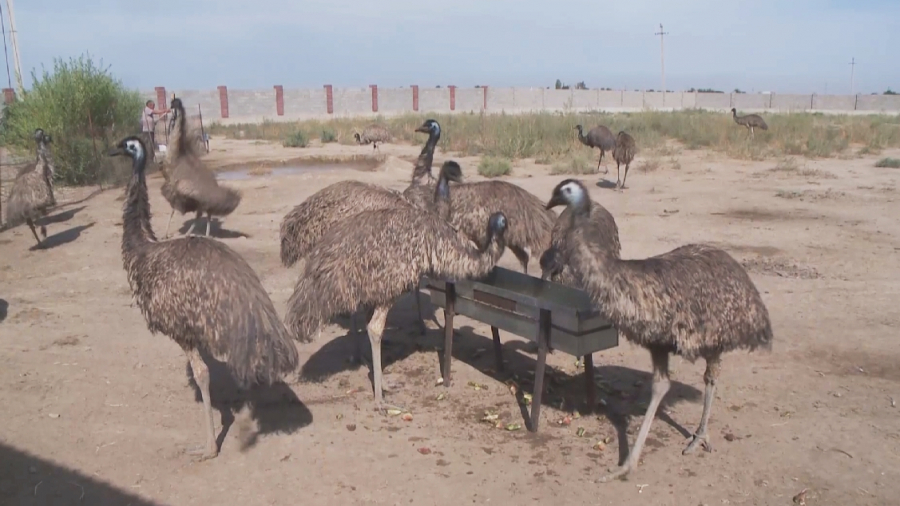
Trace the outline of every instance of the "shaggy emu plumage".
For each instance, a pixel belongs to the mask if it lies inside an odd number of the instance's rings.
[[[373,144],[373,150],[378,149],[378,144],[379,142],[383,143],[390,142],[392,138],[390,131],[386,127],[375,124],[366,126],[361,134],[358,132],[354,133],[354,137],[358,144],[363,145],[371,143]]]
[[[609,128],[603,125],[599,125],[591,129],[586,136],[583,133],[583,129],[582,125],[576,125],[575,129],[578,129],[578,138],[581,143],[591,148],[595,147],[600,149],[600,156],[598,163],[597,171],[599,172],[601,162],[605,152],[612,152],[616,144],[616,139]],[[608,173],[608,167],[604,173]]]
[[[619,131],[616,141],[616,145],[613,151],[613,156],[617,164],[617,180],[616,189],[623,189],[625,185],[625,181],[630,165],[633,160],[636,153],[636,144],[634,138],[624,131]],[[620,169],[621,164],[625,166],[624,175],[619,182]]]
[[[27,165],[20,170],[11,188],[7,202],[7,226],[11,228],[23,222],[27,223],[37,242],[39,248],[42,244],[41,239],[37,233],[34,222],[45,215],[49,209],[56,205],[53,189],[54,170],[49,145],[52,141],[52,137],[39,128],[35,130],[34,137],[36,144],[36,161],[32,164]],[[41,236],[47,237],[46,226],[41,225]]]
[[[454,279],[481,277],[490,271],[503,252],[507,218],[501,213],[495,213],[483,223],[488,238],[479,249],[437,214],[408,207],[367,211],[340,223],[321,239],[307,256],[305,267],[289,300],[285,321],[295,338],[302,341],[311,341],[322,325],[336,315],[355,311],[360,307],[375,308],[367,326],[371,347],[375,398],[378,405],[382,403],[381,339],[388,313],[394,302],[423,276]],[[440,178],[435,189],[435,200],[450,200],[450,185],[445,178]]]
[[[133,174],[127,189],[123,218],[122,259],[133,294],[152,334],[161,333],[177,342],[187,355],[195,380],[201,391],[206,429],[206,443],[199,460],[212,458],[218,455],[209,389],[209,370],[200,354],[201,350],[226,361],[238,385],[244,387],[254,383],[269,384],[298,366],[298,352],[257,275],[242,257],[219,241],[207,237],[187,236],[165,241],[157,241],[150,223],[150,209],[145,177],[146,149],[139,137],[127,137],[109,155],[127,155],[133,159]]]
[[[668,362],[671,352],[691,361],[701,358],[706,360],[704,407],[699,427],[683,453],[691,453],[700,442],[710,452],[707,426],[723,353],[738,349],[771,349],[773,334],[768,312],[757,289],[743,267],[727,253],[711,246],[690,244],[647,259],[622,260],[611,254],[609,248],[595,241],[584,231],[590,218],[591,202],[582,183],[568,178],[557,185],[547,206],[567,205],[571,211],[569,233],[560,252],[562,261],[570,266],[601,311],[626,339],[650,350],[653,366],[652,396],[635,443],[625,463],[616,471],[600,479],[602,483],[625,475],[637,467],[641,452],[657,409],[670,386]]]
[[[168,159],[163,173],[165,181],[161,189],[162,194],[172,207],[172,211],[166,227],[166,238],[176,209],[181,214],[196,212],[196,218],[187,233],[190,234],[205,212],[207,216],[206,236],[210,234],[210,224],[212,216],[225,216],[233,212],[241,200],[241,193],[235,189],[219,185],[213,172],[203,165],[200,159],[198,146],[193,137],[189,134],[185,111],[181,99],[174,98],[170,105],[173,115],[171,121],[172,129],[167,150]]]
[[[768,130],[768,126],[761,116],[755,114],[751,114],[742,116],[738,116],[734,107],[731,110],[734,120],[738,125],[745,126],[750,132],[752,138],[754,135],[754,129],[758,128],[762,130]]]
[[[484,244],[487,238],[487,233],[483,225],[491,214],[500,212],[509,218],[509,227],[505,237],[506,245],[518,259],[526,273],[531,255],[545,250],[550,242],[552,227],[557,218],[554,212],[546,210],[542,201],[536,196],[517,185],[503,181],[488,180],[454,185],[450,221],[451,225],[466,234],[477,244]]]
[[[571,215],[572,211],[567,206],[558,217],[552,229],[550,245],[540,257],[540,264],[542,271],[542,279],[548,280],[578,289],[582,288],[579,282],[568,265],[562,263],[559,251],[567,249],[565,243],[571,231],[572,224]],[[613,216],[608,210],[596,201],[591,201],[589,219],[582,224],[581,232],[589,237],[590,241],[608,247],[611,254],[616,257],[620,257],[621,248],[617,225]]]

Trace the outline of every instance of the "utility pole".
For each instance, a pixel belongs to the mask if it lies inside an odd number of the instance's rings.
[[[13,0],[6,0],[10,26],[10,38],[13,51],[15,71],[17,81],[18,95],[21,99],[24,95],[24,88],[21,69],[19,47],[17,41],[17,34],[13,6]]]
[[[660,36],[661,46],[661,78],[662,82],[663,102],[663,106],[665,106],[666,89],[665,78],[665,74],[664,41],[664,36],[668,33],[663,31],[663,26],[660,22],[660,31],[654,34]]]
[[[854,78],[855,62],[855,58],[851,58],[851,62],[848,64],[851,66],[850,83],[850,94],[853,95],[854,93]]]

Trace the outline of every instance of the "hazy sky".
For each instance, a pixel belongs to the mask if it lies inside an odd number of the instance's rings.
[[[27,87],[31,69],[52,65],[53,58],[75,56],[87,51],[108,65],[127,85],[147,89],[161,84],[171,89],[211,88],[224,84],[231,88],[316,87],[329,83],[339,87],[433,85],[552,86],[557,78],[572,84],[583,79],[589,87],[660,88],[660,39],[652,34],[664,23],[667,89],[678,90],[704,86],[729,91],[737,87],[749,91],[849,93],[851,56],[857,58],[855,90],[866,93],[900,88],[900,0],[744,0],[621,1],[575,0],[555,2],[531,0],[381,0],[348,2],[321,0],[20,0],[15,6],[20,51]]]

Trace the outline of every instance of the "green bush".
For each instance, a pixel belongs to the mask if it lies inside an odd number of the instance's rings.
[[[56,170],[56,178],[63,184],[91,184],[102,182],[112,168],[110,159],[105,154],[109,148],[126,135],[138,133],[143,102],[138,92],[128,89],[109,73],[109,68],[96,65],[88,54],[66,61],[55,59],[52,73],[44,69],[40,77],[32,70],[33,87],[17,100],[7,106],[0,121],[0,143],[17,151],[34,152],[33,131],[40,127],[54,139],[51,147]]]
[[[511,171],[511,162],[507,159],[487,156],[481,159],[478,166],[478,173],[485,177],[496,177],[508,175]]]
[[[588,159],[584,153],[574,152],[565,158],[553,164],[550,173],[553,175],[586,175],[593,174],[598,171],[592,161]]]
[[[900,168],[900,159],[894,158],[883,158],[878,161],[875,166],[879,168]]]
[[[308,139],[305,133],[300,130],[296,130],[287,136],[283,142],[283,146],[286,147],[296,148],[297,147],[302,148],[307,147],[308,143]]]
[[[332,143],[337,141],[337,136],[334,130],[329,128],[325,128],[327,129],[323,129],[321,134],[320,139],[322,143]]]

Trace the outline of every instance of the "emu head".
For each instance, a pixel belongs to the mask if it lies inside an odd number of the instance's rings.
[[[421,125],[415,129],[416,132],[423,133],[427,133],[436,135],[440,134],[441,129],[439,124],[436,120],[432,119],[428,119]]]
[[[579,181],[575,179],[567,179],[560,182],[554,189],[551,197],[546,206],[548,210],[561,205],[569,205],[573,206],[583,204],[587,197],[587,192],[583,184]]]
[[[583,132],[583,128],[582,125],[578,124],[579,125],[576,125],[574,129],[577,130],[581,134]]]
[[[462,183],[462,173],[460,165],[455,160],[449,160],[444,162],[439,173],[439,180],[444,180],[458,183]]]
[[[136,161],[141,160],[145,157],[146,150],[142,141],[139,137],[133,136],[129,136],[120,141],[114,148],[109,151],[108,156],[119,156],[124,155],[129,157]]]
[[[508,227],[508,221],[505,215],[501,212],[495,212],[489,217],[488,224],[488,245],[494,237],[502,238],[503,237]]]
[[[53,140],[49,134],[46,134],[42,128],[36,128],[34,132],[34,140],[39,144],[43,143],[48,144]]]
[[[557,274],[563,269],[559,252],[555,247],[550,247],[540,256],[540,266],[542,270],[542,274],[541,279],[544,280],[548,279],[552,275]]]
[[[736,115],[736,108],[732,108],[731,111],[734,114],[732,115]]]
[[[361,138],[360,133],[356,132],[354,132],[353,136],[358,144],[361,143]]]
[[[176,121],[183,116],[185,112],[183,104],[180,98],[173,98],[170,103],[170,110],[172,111],[172,115],[169,121],[169,126],[170,130],[174,128]]]

